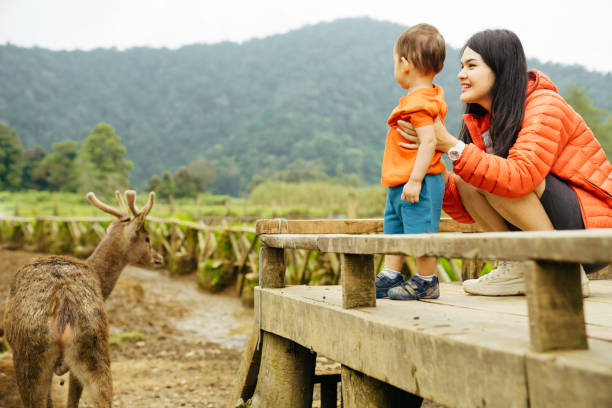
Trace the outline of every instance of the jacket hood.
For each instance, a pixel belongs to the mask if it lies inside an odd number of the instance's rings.
[[[557,89],[553,82],[545,74],[538,70],[534,69],[528,71],[528,77],[527,95],[529,95],[536,90],[550,90],[556,93],[558,93]]]

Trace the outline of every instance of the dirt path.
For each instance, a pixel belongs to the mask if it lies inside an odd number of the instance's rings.
[[[112,367],[114,387],[114,408],[207,407],[225,407],[229,399],[235,374],[238,369],[242,346],[246,341],[252,322],[252,310],[244,308],[232,293],[213,295],[197,290],[195,275],[171,279],[165,271],[151,271],[128,266],[124,271],[106,304],[111,326],[111,339],[124,339],[111,346]],[[36,255],[28,252],[0,250],[0,317],[4,312],[4,304],[8,291],[9,279],[19,267]],[[15,397],[16,390],[11,378],[10,353],[0,353],[0,408],[22,407]],[[67,383],[60,385],[65,378],[54,377],[54,400],[64,406]],[[84,394],[80,407],[90,407],[88,396]]]

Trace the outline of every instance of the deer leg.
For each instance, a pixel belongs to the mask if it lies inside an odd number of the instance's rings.
[[[67,404],[67,408],[77,408],[79,403],[80,398],[82,393],[83,387],[81,383],[72,372],[70,372],[69,379],[68,400]]]
[[[53,372],[53,363],[47,364],[47,362],[52,360],[46,359],[45,353],[38,355],[34,355],[30,353],[23,353],[15,350],[13,357],[14,366],[18,387],[24,408],[52,408],[52,403],[50,397]]]
[[[110,356],[108,343],[101,340],[95,336],[89,338],[82,338],[78,350],[79,359],[72,359],[69,362],[71,372],[69,408],[77,408],[78,402],[83,386],[92,400],[94,408],[112,408],[112,400],[113,392],[112,379],[110,365]]]

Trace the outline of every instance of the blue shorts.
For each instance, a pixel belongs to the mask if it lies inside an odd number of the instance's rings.
[[[438,232],[440,218],[445,187],[442,174],[426,174],[422,186],[419,198],[419,202],[415,203],[408,202],[401,199],[404,183],[394,187],[389,187],[387,197],[384,218],[384,234],[406,234],[429,233]]]

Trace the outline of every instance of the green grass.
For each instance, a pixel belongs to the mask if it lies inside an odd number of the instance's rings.
[[[108,340],[110,345],[114,345],[119,344],[125,342],[129,342],[133,343],[145,340],[145,334],[138,332],[125,332],[116,337],[112,337]]]
[[[266,182],[256,187],[248,198],[240,198],[202,193],[195,198],[183,198],[170,201],[157,198],[152,215],[163,218],[176,218],[186,220],[196,220],[208,217],[244,219],[251,220],[262,218],[290,218],[297,219],[320,218],[362,218],[383,217],[385,201],[385,190],[382,186],[350,187],[337,184],[318,182],[292,184],[281,182]],[[14,192],[0,191],[0,215],[16,215],[29,217],[46,215],[69,216],[100,216],[105,215],[89,203],[84,194],[74,193],[59,193],[35,191]],[[141,206],[147,201],[147,194],[139,194],[135,203]],[[112,197],[98,197],[112,206],[117,206],[116,199]]]

